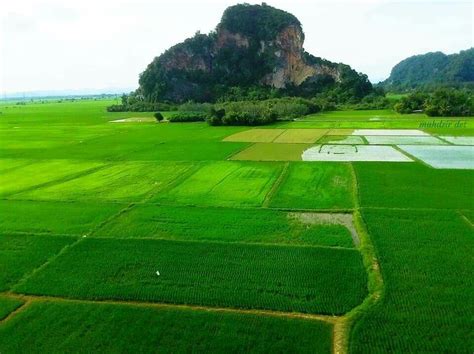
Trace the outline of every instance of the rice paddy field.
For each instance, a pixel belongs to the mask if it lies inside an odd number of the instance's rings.
[[[317,114],[260,128],[211,127],[204,123],[155,123],[151,113],[107,113],[105,107],[115,102],[102,100],[0,103],[0,353],[112,352],[219,353],[237,352],[272,353],[473,353],[474,267],[474,119],[430,118],[420,114],[402,116],[390,111],[342,111]],[[454,122],[450,128],[432,128],[432,121]]]

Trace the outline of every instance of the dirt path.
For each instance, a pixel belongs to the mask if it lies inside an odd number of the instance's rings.
[[[6,317],[1,320],[0,319],[0,324],[6,323],[8,321],[14,317],[28,307],[31,303],[31,301],[26,301],[18,307],[7,315]],[[7,296],[13,298],[15,298],[12,296]],[[24,298],[22,297],[21,297],[22,299]],[[19,296],[18,298],[20,298]]]
[[[244,309],[201,306],[195,305],[173,304],[162,303],[119,300],[92,300],[74,299],[52,296],[26,295],[11,293],[7,293],[6,296],[13,298],[17,298],[26,302],[14,311],[1,322],[6,322],[9,318],[13,317],[13,314],[22,310],[27,303],[29,305],[35,302],[48,302],[46,301],[57,302],[100,304],[125,305],[131,306],[152,308],[161,309],[185,309],[199,311],[230,313],[248,314],[264,316],[314,320],[326,322],[334,324],[341,318],[336,316],[300,313],[298,312],[285,312],[268,310]]]
[[[457,211],[457,212],[462,219],[472,228],[474,228],[474,225],[472,221],[471,223],[471,220],[460,211]]]
[[[283,167],[278,177],[274,183],[270,190],[265,197],[265,199],[262,205],[263,208],[268,208],[270,204],[273,197],[276,193],[280,187],[280,186],[284,181],[285,180],[289,170],[289,162],[286,162]]]
[[[362,216],[359,201],[359,190],[357,180],[357,175],[352,163],[351,166],[354,178],[355,190],[355,208],[353,216],[353,223],[359,236],[360,243],[359,250],[361,253],[368,277],[368,289],[369,293],[362,303],[340,318],[339,318],[334,327],[333,344],[333,353],[341,354],[345,354],[349,352],[349,345],[351,328],[354,324],[363,314],[367,312],[383,298],[384,292],[384,284],[379,262],[375,251],[375,247],[370,238]]]

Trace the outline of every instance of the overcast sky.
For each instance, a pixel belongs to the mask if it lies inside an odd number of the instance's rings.
[[[152,59],[169,47],[200,31],[206,33],[214,29],[226,7],[237,2],[228,0],[112,0],[4,0],[0,12],[0,93],[46,90],[101,88],[133,88],[137,86],[138,76]],[[337,62],[343,62],[368,75],[372,82],[385,79],[394,65],[408,56],[434,51],[453,53],[473,46],[474,36],[473,17],[474,7],[472,1],[355,0],[351,1],[281,0],[267,0],[267,4],[289,11],[300,19],[306,36],[305,47],[312,54]]]

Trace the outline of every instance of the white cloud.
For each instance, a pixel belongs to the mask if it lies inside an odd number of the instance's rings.
[[[220,0],[187,1],[183,0],[164,1],[150,0],[100,0],[65,1],[53,0],[17,0],[2,4],[0,42],[0,92],[40,90],[115,87],[136,87],[139,74],[153,58],[172,45],[192,35],[198,30],[205,33],[213,29],[218,22],[224,9],[236,1]],[[302,23],[306,34],[305,48],[314,55],[349,64],[359,71],[367,73],[372,80],[376,81],[387,76],[392,66],[402,59],[410,55],[439,50],[451,53],[473,46],[473,6],[471,2],[441,1],[409,1],[371,0],[361,1],[267,0],[270,5],[281,8],[296,15]]]

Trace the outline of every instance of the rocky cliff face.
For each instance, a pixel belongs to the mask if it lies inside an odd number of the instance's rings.
[[[173,55],[168,57],[162,61],[162,65],[164,70],[169,72],[173,70],[196,71],[210,72],[212,68],[212,53],[208,51],[207,55],[197,55],[191,50],[187,48],[178,48]]]
[[[261,42],[262,48],[268,47],[273,48],[273,54],[276,60],[276,64],[272,72],[268,74],[262,79],[262,83],[281,89],[287,87],[287,85],[293,85],[298,86],[307,80],[317,75],[326,75],[332,77],[336,82],[340,80],[340,76],[337,70],[328,66],[322,65],[312,65],[306,62],[303,56],[304,50],[303,48],[304,38],[302,31],[298,26],[290,25],[282,30],[277,36],[274,41],[267,43]]]
[[[140,78],[140,87],[144,94],[154,100],[168,99],[174,101],[182,101],[190,99],[201,101],[214,99],[219,95],[216,91],[224,91],[230,87],[242,87],[259,86],[283,90],[309,84],[316,90],[319,82],[336,84],[344,80],[340,65],[308,55],[303,49],[304,35],[299,21],[292,15],[265,5],[245,5],[232,6],[225,13],[215,32],[208,35],[199,34],[171,48],[152,62]]]
[[[258,54],[266,53],[273,57],[274,63],[273,70],[258,81],[262,84],[281,89],[285,88],[289,85],[299,86],[306,80],[316,75],[326,75],[331,77],[336,81],[340,81],[340,76],[337,70],[332,67],[324,65],[312,65],[306,62],[303,57],[304,49],[303,50],[304,36],[300,26],[291,25],[280,31],[274,40],[266,41],[260,40]],[[250,39],[244,35],[237,33],[233,33],[225,29],[218,29],[216,33],[216,41],[214,46],[208,49],[204,48],[204,53],[197,53],[189,48],[180,46],[176,48],[172,56],[168,56],[162,62],[164,69],[168,71],[174,70],[199,71],[210,73],[213,69],[213,58],[217,57],[221,49],[249,49],[250,45]]]

